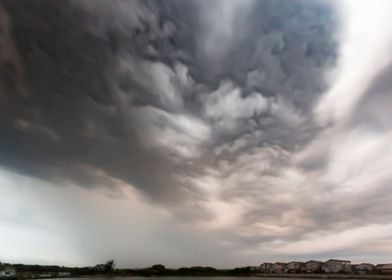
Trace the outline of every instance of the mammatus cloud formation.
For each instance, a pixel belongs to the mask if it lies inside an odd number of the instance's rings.
[[[49,262],[52,248],[65,251],[59,262],[96,262],[109,257],[117,258],[120,265],[147,265],[157,262],[165,262],[170,265],[209,264],[224,266],[255,264],[263,260],[284,260],[342,256],[356,260],[383,261],[392,251],[391,237],[390,172],[392,153],[390,146],[390,86],[392,36],[384,27],[391,23],[387,13],[390,2],[350,1],[254,1],[114,1],[15,1],[1,0],[0,91],[0,136],[1,193],[11,199],[0,204],[0,216],[8,245],[2,258]],[[34,258],[35,245],[48,249],[41,261]],[[29,239],[20,229],[45,239]]]

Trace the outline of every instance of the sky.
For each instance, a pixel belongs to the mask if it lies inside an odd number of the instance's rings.
[[[280,261],[339,258],[360,262],[384,263],[392,261],[392,57],[391,0],[347,0],[242,0],[189,1],[65,0],[0,0],[0,262],[86,266],[114,259],[118,267],[144,267],[159,263],[171,267],[209,265],[221,268],[259,264],[265,261]]]

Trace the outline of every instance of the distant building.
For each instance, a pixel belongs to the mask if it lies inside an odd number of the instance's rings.
[[[11,266],[2,266],[4,267],[0,267],[0,277],[14,277],[16,274],[16,270]]]
[[[279,262],[275,262],[277,263],[273,263],[272,268],[272,272],[275,273],[286,273],[287,271],[287,263]]]
[[[351,261],[346,260],[330,259],[322,265],[322,271],[323,271],[327,273],[344,273],[351,272]]]
[[[305,270],[305,266],[304,262],[302,262],[292,261],[287,264],[287,271],[290,273],[296,273],[303,272]]]
[[[375,270],[375,265],[368,263],[360,263],[362,264],[352,265],[351,267],[353,272],[355,272],[361,274],[365,274],[367,273]]]
[[[386,274],[392,274],[392,263],[388,264],[380,264],[376,265],[376,270],[381,273]]]
[[[323,263],[320,261],[311,260],[306,262],[305,263],[305,272],[312,273],[318,272],[321,271],[321,267]]]
[[[60,277],[64,277],[69,276],[72,274],[69,272],[58,272],[58,276]]]
[[[262,264],[261,264],[259,268],[260,270],[261,271],[265,273],[269,273],[272,272],[272,268],[273,264],[271,263],[264,263]]]

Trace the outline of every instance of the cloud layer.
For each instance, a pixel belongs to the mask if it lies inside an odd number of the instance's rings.
[[[380,250],[380,242],[388,239],[392,210],[390,206],[390,162],[392,155],[390,147],[390,52],[392,36],[382,28],[390,21],[384,12],[389,4],[383,1],[377,6],[369,2],[295,1],[266,0],[260,1],[124,1],[16,1],[1,0],[2,42],[0,54],[0,164],[7,174],[15,173],[46,182],[60,193],[79,185],[81,197],[87,197],[86,192],[99,193],[103,189],[120,202],[124,187],[138,194],[132,203],[141,203],[140,209],[156,220],[158,234],[146,239],[157,240],[169,230],[174,235],[187,237],[169,259],[173,265],[182,265],[176,259],[189,242],[212,244],[224,254],[229,251],[233,256],[223,260],[231,264],[240,260],[282,259],[333,256],[354,257],[359,254],[381,260],[386,249]],[[108,236],[127,231],[127,227],[116,225]],[[203,262],[206,250],[186,261]],[[170,217],[170,224],[158,222],[161,218],[160,210]],[[145,223],[134,221],[125,224],[149,228]],[[361,18],[371,18],[368,25],[362,26]],[[120,256],[124,263],[133,256],[125,254]],[[81,251],[93,251],[96,243],[90,240],[91,247]],[[200,238],[181,227],[198,231]],[[75,239],[82,239],[83,233],[75,232]],[[111,251],[107,249],[97,254],[101,256]]]

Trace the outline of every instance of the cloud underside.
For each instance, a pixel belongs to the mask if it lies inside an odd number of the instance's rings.
[[[369,242],[364,236],[378,240],[388,239],[387,228],[376,230],[392,218],[389,166],[392,166],[391,136],[391,67],[357,54],[359,66],[355,69],[345,68],[343,46],[355,43],[355,36],[337,36],[342,32],[336,8],[328,1],[264,1],[216,1],[212,3],[199,1],[14,1],[2,0],[0,4],[2,44],[0,54],[0,164],[4,168],[59,185],[76,185],[88,188],[104,187],[114,189],[126,185],[137,190],[150,202],[168,209],[178,221],[219,233],[234,250],[261,249],[272,254],[313,254],[346,250],[350,244],[334,242],[354,234],[357,242]],[[369,66],[374,78],[364,81],[359,73],[361,66]],[[337,244],[327,247],[322,242],[323,238]],[[363,87],[353,87],[360,78]],[[373,45],[389,43],[380,39]],[[386,53],[383,61],[390,60]],[[346,95],[348,87],[353,93]]]

